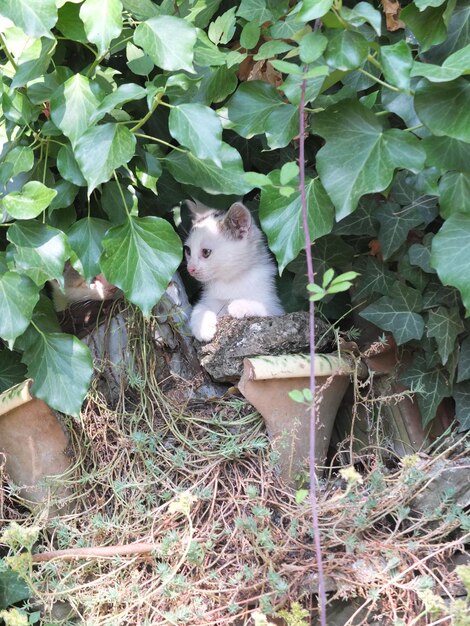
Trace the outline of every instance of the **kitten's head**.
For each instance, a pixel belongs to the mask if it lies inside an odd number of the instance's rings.
[[[195,204],[189,203],[195,215],[192,229],[185,243],[184,247],[188,271],[191,276],[204,283],[219,279],[228,280],[252,265],[256,252],[257,243],[260,239],[260,233],[253,221],[250,211],[241,203],[234,203],[226,213],[207,209],[203,212],[194,210]]]
[[[101,273],[95,277],[89,283],[67,262],[64,271],[64,288],[62,291],[57,281],[51,281],[53,292],[53,299],[55,308],[58,312],[64,310],[69,306],[76,303],[81,303],[85,304],[90,301],[102,301],[114,298],[118,290],[115,286],[109,283]]]

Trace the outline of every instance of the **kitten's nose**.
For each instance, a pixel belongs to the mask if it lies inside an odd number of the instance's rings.
[[[196,272],[196,270],[195,266],[188,264],[187,268],[188,272],[192,275]]]

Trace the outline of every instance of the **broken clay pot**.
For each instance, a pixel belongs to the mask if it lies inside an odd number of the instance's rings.
[[[46,480],[46,478],[63,475],[70,468],[71,460],[66,454],[68,439],[54,412],[43,401],[31,396],[30,388],[33,380],[29,379],[0,394],[0,453],[5,456],[5,469],[12,483],[19,487],[19,494],[25,504],[31,508],[37,508],[39,504],[47,508],[47,516],[50,517],[58,513],[59,509],[54,500],[67,497],[67,489],[57,480]]]
[[[291,390],[309,388],[310,374],[310,358],[307,354],[257,357],[244,360],[244,370],[238,386],[242,394],[263,416],[273,448],[279,455],[279,467],[281,475],[287,483],[294,484],[296,475],[305,467],[308,460],[310,443],[310,413],[309,408],[292,400],[288,395]],[[317,466],[322,464],[325,460],[337,411],[345,392],[349,385],[351,374],[364,368],[361,363],[357,364],[350,355],[315,355],[314,368],[316,387],[316,434],[315,455]]]

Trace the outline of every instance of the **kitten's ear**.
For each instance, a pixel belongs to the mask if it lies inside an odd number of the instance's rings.
[[[197,206],[195,201],[188,199],[185,202],[187,207],[188,207],[192,215],[195,216],[197,213]]]
[[[224,219],[224,225],[227,231],[236,239],[242,239],[249,233],[252,222],[251,212],[241,203],[237,202],[230,207]]]
[[[192,215],[193,221],[198,221],[203,216],[214,211],[208,207],[197,200],[192,200],[188,199],[185,201]]]

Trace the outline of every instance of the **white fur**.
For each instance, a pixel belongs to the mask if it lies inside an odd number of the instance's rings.
[[[200,341],[210,341],[216,333],[217,318],[227,314],[235,318],[281,315],[283,310],[275,290],[274,278],[277,270],[275,264],[269,255],[261,233],[252,220],[248,210],[240,204],[235,204],[224,217],[210,212],[195,222],[186,242],[186,246],[190,249],[190,255],[186,254],[190,274],[204,284],[202,297],[193,310],[190,321],[190,325],[193,335]],[[236,213],[241,220],[235,226],[227,227],[228,220]],[[209,258],[203,258],[202,249],[212,250]]]

